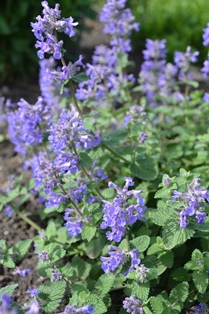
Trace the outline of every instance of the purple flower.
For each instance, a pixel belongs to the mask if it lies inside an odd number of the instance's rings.
[[[22,98],[17,104],[19,108],[15,111],[9,112],[7,116],[8,128],[9,133],[11,142],[15,145],[15,151],[24,156],[27,152],[30,146],[34,146],[41,142],[42,142],[42,133],[39,127],[43,117],[43,100],[40,96],[37,101],[34,105],[31,105]]]
[[[196,314],[207,313],[207,312],[209,309],[207,305],[202,303],[201,303],[195,307],[191,313],[192,314]]]
[[[187,224],[187,216],[195,216],[196,219],[199,224],[203,223],[206,217],[206,213],[203,211],[205,206],[205,201],[209,202],[209,191],[204,189],[205,188],[201,187],[199,182],[200,180],[199,178],[195,178],[188,187],[188,191],[187,193],[179,192],[175,190],[173,193],[172,200],[181,200],[184,206],[184,208],[180,213],[180,224],[181,228],[185,228]]]
[[[0,295],[1,304],[0,307],[0,313],[5,314],[18,314],[18,310],[15,308],[11,308],[12,297],[8,295],[4,294],[2,295]]]
[[[147,49],[143,50],[144,59],[147,60],[153,59],[156,60],[161,59],[165,59],[167,50],[166,47],[166,41],[165,39],[161,40],[156,40],[146,39],[146,48]]]
[[[139,143],[144,143],[146,140],[147,142],[148,136],[145,132],[141,132],[138,138]]]
[[[10,205],[6,205],[4,209],[5,215],[10,218],[12,217],[13,213],[12,207]]]
[[[32,301],[30,305],[30,307],[28,311],[27,310],[26,314],[41,314],[40,307],[39,303],[36,301]]]
[[[94,308],[91,306],[87,305],[82,307],[78,307],[75,305],[69,306],[71,305],[67,305],[65,308],[64,312],[60,313],[57,314],[90,314],[94,312]]]
[[[27,292],[28,293],[30,294],[30,297],[36,298],[37,294],[42,291],[38,290],[40,289],[34,288],[32,289],[28,289]]]
[[[174,77],[176,73],[175,67],[170,64],[166,64],[166,61],[164,59],[166,55],[166,40],[157,41],[159,40],[152,41],[154,40],[147,39],[145,50],[143,52],[145,61],[143,62],[139,76],[140,89],[146,96],[148,102],[150,106],[154,106],[163,101],[158,98],[156,101],[156,96],[170,97],[174,80]]]
[[[209,93],[204,93],[203,100],[204,101],[207,103],[209,103]]]
[[[204,65],[202,69],[201,68],[201,72],[202,72],[204,77],[207,78],[209,71],[209,60],[205,60],[207,61],[204,61]]]
[[[50,257],[49,259],[49,254],[45,251],[41,251],[43,252],[40,252],[38,256],[39,258],[42,262],[46,262],[49,261]]]
[[[203,44],[204,46],[208,46],[209,44],[209,23],[208,23],[206,28],[203,29],[203,37],[202,35],[203,39]]]
[[[101,12],[100,17],[100,21],[105,23],[104,29],[104,33],[111,35],[110,42],[111,49],[103,45],[96,47],[92,60],[92,64],[87,64],[87,68],[86,73],[89,77],[89,79],[79,84],[79,87],[76,92],[76,97],[81,100],[93,99],[97,99],[96,105],[100,105],[104,103],[103,97],[108,94],[108,98],[112,94],[116,98],[121,97],[121,86],[130,86],[135,80],[134,76],[124,74],[120,63],[121,56],[124,56],[122,68],[125,68],[128,64],[127,54],[131,49],[130,39],[128,38],[133,30],[139,30],[138,24],[134,22],[134,18],[130,10],[125,8],[126,0],[115,1],[108,0]],[[127,60],[125,65],[124,60]]]
[[[62,276],[61,272],[57,269],[52,269],[51,272],[52,280],[55,281],[62,280],[63,277]]]
[[[187,77],[191,77],[191,70],[189,73],[190,63],[194,63],[197,62],[197,57],[199,54],[198,50],[193,53],[191,53],[191,48],[192,47],[188,46],[185,53],[177,51],[175,52],[174,57],[174,61],[176,65],[179,69],[180,71],[178,76],[180,80],[184,80],[189,78]]]
[[[104,220],[100,226],[103,230],[109,227],[112,230],[106,232],[106,237],[107,235],[108,240],[113,240],[116,242],[120,242],[126,231],[126,226],[134,224],[138,220],[146,220],[143,216],[147,206],[144,206],[144,199],[140,196],[141,190],[137,191],[138,190],[132,190],[128,191],[129,187],[134,185],[133,179],[129,177],[125,177],[126,184],[123,189],[119,188],[117,185],[112,182],[109,182],[108,186],[113,188],[117,190],[117,195],[114,199],[112,203],[104,200],[103,214],[104,214],[103,218]],[[129,205],[127,200],[131,198],[135,198],[137,204],[133,205]]]
[[[163,184],[167,186],[170,184],[171,180],[170,178],[166,177],[165,179],[164,177]]]
[[[126,309],[127,312],[133,314],[143,314],[144,312],[142,306],[142,302],[133,295],[133,296],[128,297],[127,296],[123,302],[123,308]]]
[[[25,269],[21,270],[19,269],[15,271],[17,272],[16,273],[20,275],[21,277],[25,277],[33,272],[29,269]]]
[[[67,230],[69,235],[72,237],[74,237],[82,232],[82,229],[84,225],[84,220],[80,214],[74,209],[75,210],[68,208],[65,210],[64,219],[67,222],[63,225],[65,226]]]
[[[43,11],[43,17],[40,16],[36,17],[37,22],[31,23],[32,31],[37,39],[35,47],[39,49],[37,53],[39,58],[42,59],[44,58],[44,54],[47,53],[52,54],[55,59],[61,59],[63,53],[62,51],[63,41],[58,41],[56,35],[55,37],[54,32],[63,32],[70,37],[75,36],[74,26],[78,26],[78,23],[74,21],[72,17],[68,18],[61,18],[61,12],[59,9],[59,4],[56,4],[54,9],[48,7],[48,1],[42,1]]]
[[[133,250],[129,252],[125,252],[123,251],[119,248],[111,245],[112,246],[108,246],[108,255],[111,257],[101,257],[102,265],[101,267],[105,273],[109,273],[109,272],[113,271],[121,265],[125,264],[131,260],[131,264],[129,268],[124,274],[126,276],[140,264],[140,260],[138,257],[138,251],[137,249],[133,249]]]

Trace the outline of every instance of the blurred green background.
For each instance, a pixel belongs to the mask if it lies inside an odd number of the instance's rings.
[[[202,46],[202,29],[205,28],[209,20],[209,1],[203,0],[128,0],[128,7],[130,7],[136,17],[136,21],[140,22],[140,33],[133,33],[132,40],[133,46],[135,51],[144,49],[145,38],[158,39],[167,39],[168,53],[168,60],[172,61],[175,50],[184,51],[189,44],[196,50],[200,51],[200,62],[207,58],[207,48]],[[38,72],[38,61],[35,47],[34,49],[35,39],[31,31],[30,22],[35,21],[35,17],[42,12],[41,0],[0,0],[0,82],[16,80],[21,80],[28,77],[28,75]],[[58,2],[62,11],[62,16],[67,17],[72,16],[75,20],[79,22],[79,31],[78,35],[80,36],[84,28],[84,19],[87,17],[95,20],[97,8],[102,6],[105,2],[104,0],[48,0],[49,5],[54,6]],[[79,52],[79,37],[68,42],[73,59]]]
[[[174,51],[186,51],[186,47],[189,46],[200,52],[200,63],[207,58],[207,53],[208,49],[202,45],[202,36],[203,30],[209,21],[209,1],[205,0],[128,0],[128,4],[132,9],[137,21],[140,21],[140,34],[133,34],[133,40],[134,48],[136,49],[143,46],[146,38],[155,39],[167,39],[168,57],[169,62],[173,60]]]

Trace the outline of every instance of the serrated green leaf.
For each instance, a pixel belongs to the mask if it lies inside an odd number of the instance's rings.
[[[115,280],[113,276],[105,274],[103,274],[97,281],[96,285],[95,286],[95,290],[96,288],[99,292],[99,295],[103,298],[108,293],[112,287],[114,283],[114,279]]]
[[[167,187],[163,187],[163,188],[159,190],[156,192],[154,197],[156,198],[165,199],[169,199],[170,197],[170,192]]]
[[[153,314],[161,314],[163,312],[164,308],[162,301],[160,297],[152,297],[150,298],[150,302],[153,312]]]
[[[129,287],[131,290],[131,294],[134,295],[142,301],[147,301],[149,294],[150,288],[150,284],[148,283],[139,283],[133,282]]]
[[[4,252],[6,249],[6,241],[2,239],[1,241],[0,239],[0,247]]]
[[[91,292],[87,289],[86,284],[86,283],[81,282],[77,282],[75,283],[71,286],[72,294],[80,294],[81,296],[81,293],[85,293],[83,294],[87,295]]]
[[[71,262],[71,268],[73,268],[73,272],[74,278],[80,278],[84,279],[88,277],[89,274],[91,269],[91,265],[77,256],[74,256]]]
[[[15,244],[9,251],[10,252],[11,250],[11,253],[15,254],[15,258],[18,260],[22,259],[27,252],[32,242],[31,238],[26,240],[20,241]]]
[[[81,235],[83,240],[91,241],[95,234],[97,230],[96,226],[91,225],[93,224],[87,223],[86,223],[83,228],[82,231]]]
[[[115,195],[115,190],[112,188],[106,188],[108,189],[104,189],[102,192],[102,195],[104,199],[112,199]]]
[[[190,229],[189,225],[188,224],[186,228],[181,228],[179,224],[179,222],[171,220],[172,221],[167,221],[163,229],[162,236],[163,241],[166,249],[171,249],[179,245],[184,243],[193,236],[194,232],[194,230]]]
[[[118,145],[119,142],[125,139],[126,139],[127,135],[127,131],[125,130],[116,130],[114,131],[113,131],[104,135],[102,138],[102,142],[106,145],[110,146],[114,146]]]
[[[7,285],[7,286],[0,289],[0,295],[3,295],[4,294],[12,296],[12,295],[14,291],[18,286],[18,284],[15,284],[11,285]]]
[[[194,284],[199,293],[204,294],[208,286],[208,274],[205,270],[204,272],[193,272],[192,277]]]
[[[150,181],[154,180],[157,176],[158,172],[157,169],[156,164],[152,158],[150,157],[140,157],[142,158],[138,158],[136,162],[131,164],[130,166],[130,170],[134,176],[144,180]]]
[[[57,230],[56,226],[54,222],[55,221],[50,220],[46,229],[46,235],[48,239],[50,239],[56,236]]]
[[[171,218],[171,215],[173,215],[173,209],[169,207],[164,203],[165,205],[161,207],[161,206],[159,205],[163,203],[158,202],[161,203],[159,204],[157,209],[150,210],[148,214],[149,214],[149,217],[153,223],[159,226],[164,226],[167,220]]]
[[[130,241],[130,242],[133,246],[133,247],[138,249],[140,253],[141,252],[144,252],[148,247],[150,243],[150,237],[146,235],[142,235],[144,236],[140,236]]]
[[[98,298],[99,297],[95,294],[92,294],[88,296],[85,301],[85,304],[92,305],[94,308],[94,312],[92,313],[96,314],[100,314],[107,313],[107,308],[102,299]]]
[[[6,267],[11,268],[15,268],[16,265],[15,264],[13,261],[13,260],[10,256],[6,255],[4,259],[2,260],[2,264]]]
[[[162,263],[164,265],[168,268],[171,268],[173,266],[174,256],[172,251],[167,251],[163,253],[161,253],[163,254],[159,256],[159,259]]]
[[[172,310],[178,310],[180,314],[181,309],[182,311],[183,305],[188,296],[189,292],[189,284],[186,282],[184,282],[179,284],[174,288],[173,288],[171,292],[169,297],[169,301],[172,307]]]
[[[44,297],[42,300],[43,303],[42,308],[46,313],[51,313],[55,310],[56,310],[60,303],[64,295],[66,287],[66,283],[63,281],[56,281],[52,282],[49,282],[45,283],[39,287],[39,290],[41,290],[41,292],[39,295],[40,298]]]
[[[86,249],[86,253],[89,258],[94,259],[99,256],[105,244],[105,237],[101,235],[100,236],[100,237],[96,239],[92,239],[88,244],[87,242]]]
[[[88,167],[87,168],[92,166],[93,162],[93,161],[87,153],[81,152],[79,155],[79,164],[84,167]]]
[[[190,279],[190,276],[187,271],[187,270],[183,268],[179,268],[175,270],[171,275],[172,278],[177,281],[187,281],[187,283]]]

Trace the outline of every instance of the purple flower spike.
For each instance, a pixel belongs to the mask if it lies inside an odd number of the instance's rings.
[[[39,49],[37,54],[40,59],[43,59],[45,53],[52,54],[55,59],[62,59],[62,51],[63,41],[58,41],[56,35],[55,37],[55,32],[63,32],[70,37],[75,36],[74,26],[78,26],[78,23],[74,21],[72,17],[68,18],[61,18],[61,12],[59,9],[59,4],[56,4],[54,9],[50,8],[47,1],[42,1],[43,11],[43,17],[40,16],[36,17],[37,22],[31,24],[33,33],[37,40],[35,47]]]
[[[21,270],[19,269],[15,271],[17,272],[16,273],[20,275],[21,277],[25,277],[33,272],[29,269],[25,269]]]
[[[207,200],[208,203],[209,201],[209,191],[204,189],[205,188],[201,187],[199,182],[200,180],[199,178],[195,178],[188,187],[188,192],[186,193],[179,192],[175,190],[171,199],[174,200],[181,200],[185,208],[180,212],[180,226],[181,228],[185,228],[187,224],[187,216],[191,217],[194,216],[197,220],[198,224],[200,224],[204,223],[206,217],[206,213],[204,212],[204,208]]]
[[[57,314],[90,314],[94,312],[94,308],[91,306],[87,305],[82,307],[78,307],[75,305],[69,306],[71,305],[67,305],[65,308],[64,312],[60,313]]]
[[[123,308],[126,309],[127,312],[133,314],[143,314],[144,312],[142,308],[142,302],[134,296],[129,296],[131,297],[126,297],[124,301],[123,302]]]
[[[137,268],[137,267],[140,263],[141,260],[138,257],[138,251],[137,249],[133,249],[133,250],[129,252],[125,252],[123,251],[119,248],[115,246],[110,245],[109,247],[108,245],[108,255],[111,257],[101,257],[102,265],[101,267],[105,273],[108,273],[115,270],[116,269],[121,265],[123,265],[127,263],[127,262],[131,260],[131,265],[128,270],[124,273],[124,276],[126,276],[132,271]]]
[[[203,44],[204,46],[208,46],[209,44],[209,23],[208,23],[206,28],[204,29],[203,30]]]
[[[112,203],[104,200],[103,217],[104,220],[101,225],[102,230],[110,227],[111,231],[107,231],[106,235],[108,240],[113,240],[116,242],[120,242],[126,231],[126,226],[134,224],[138,220],[145,220],[143,215],[147,207],[144,204],[144,199],[140,195],[141,191],[132,190],[128,191],[129,187],[134,185],[133,179],[127,176],[125,179],[126,182],[124,188],[122,189],[112,182],[109,182],[108,186],[113,188],[117,190],[117,195],[114,199]],[[136,204],[129,205],[127,200],[131,198],[135,198]]]

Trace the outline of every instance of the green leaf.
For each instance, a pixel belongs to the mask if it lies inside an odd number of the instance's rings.
[[[84,82],[85,81],[89,79],[89,78],[86,74],[85,72],[82,72],[72,77],[72,80],[78,83]]]
[[[166,205],[163,201],[159,201],[158,203],[158,207],[157,209],[153,209],[149,211],[149,217],[153,223],[159,226],[164,226],[167,220],[171,218],[171,214],[172,216],[174,213],[173,209],[167,206]]]
[[[189,284],[186,282],[185,282],[178,284],[171,292],[169,297],[169,301],[171,305],[172,309],[172,310],[176,310],[180,311],[177,313],[180,313],[183,307],[183,305],[188,296],[189,292]]]
[[[102,195],[104,199],[112,199],[115,195],[115,190],[112,188],[107,188],[102,191]]]
[[[97,230],[96,226],[91,225],[93,224],[87,223],[86,223],[83,228],[82,231],[81,235],[83,240],[86,240],[91,241],[95,234]]]
[[[183,268],[179,268],[175,270],[171,275],[172,278],[177,281],[188,281],[190,280],[190,276],[187,271],[187,270]]]
[[[150,237],[146,235],[142,235],[144,236],[140,236],[130,241],[130,242],[133,246],[133,247],[138,249],[140,253],[141,252],[144,252],[148,247],[150,243]]]
[[[166,249],[171,249],[179,245],[184,243],[193,236],[194,232],[194,230],[190,229],[189,225],[188,224],[186,228],[181,228],[178,221],[176,221],[170,220],[172,221],[167,221],[163,229],[162,236],[163,241]]]
[[[15,258],[19,259],[18,260],[22,259],[27,252],[32,242],[31,238],[26,240],[20,241],[15,244],[14,247],[13,247],[8,251],[10,252],[11,250],[11,253],[15,254]]]
[[[92,305],[94,308],[94,312],[92,313],[96,314],[100,314],[107,313],[107,308],[103,301],[99,298],[98,297],[96,294],[92,294],[88,296],[85,300],[85,305],[88,304],[88,305]]]
[[[7,285],[7,286],[0,289],[0,295],[5,294],[12,296],[12,295],[14,291],[18,286],[18,284],[14,284],[12,285]]]
[[[11,268],[15,268],[16,265],[15,264],[13,261],[13,259],[9,256],[8,255],[6,256],[5,257],[2,262],[2,264],[6,267]]]
[[[154,197],[156,198],[165,199],[169,199],[170,197],[170,192],[166,186],[156,192]]]
[[[54,222],[55,221],[50,220],[46,229],[46,235],[48,239],[50,239],[56,236],[57,230],[56,226]]]
[[[134,282],[129,286],[131,290],[131,294],[136,296],[138,298],[143,301],[147,301],[149,295],[150,287],[149,283],[138,283]]]
[[[74,278],[83,278],[83,279],[87,278],[89,274],[91,269],[91,265],[83,260],[79,257],[78,256],[74,256],[71,262],[71,267],[73,270],[73,274]]]
[[[93,161],[89,156],[87,153],[81,152],[79,155],[79,164],[84,167],[88,167],[87,168],[92,166],[93,162]]]
[[[127,135],[127,131],[123,130],[115,130],[117,131],[113,131],[104,135],[102,139],[102,142],[108,146],[117,146],[121,140],[122,141],[125,140]]]
[[[168,268],[171,268],[173,266],[174,256],[172,251],[165,251],[167,252],[163,252],[162,255],[159,256],[159,259],[162,263],[164,265]]]
[[[153,314],[153,313],[147,306],[143,306],[143,310],[145,314]]]
[[[130,170],[134,176],[144,180],[151,181],[155,179],[156,179],[158,173],[157,169],[156,164],[152,158],[150,157],[140,157],[142,158],[138,158],[136,162],[131,164],[130,166]]]
[[[66,287],[66,283],[63,281],[56,281],[52,282],[49,282],[45,283],[39,287],[39,290],[41,290],[41,293],[39,293],[39,297],[41,298],[43,303],[42,308],[45,312],[50,313],[57,309],[58,305],[59,306],[62,299],[64,295]]]
[[[99,292],[99,295],[103,298],[111,289],[114,283],[114,279],[115,280],[113,276],[105,274],[103,274],[97,281],[96,285],[95,286],[95,290],[96,288]]]
[[[205,293],[208,286],[208,275],[207,271],[201,272],[195,271],[197,272],[193,272],[192,277],[194,284],[199,293],[203,294]]]
[[[94,259],[99,256],[104,246],[106,241],[105,240],[106,238],[104,236],[100,235],[100,237],[96,239],[92,239],[88,244],[87,242],[86,249],[86,253],[89,258]]]
[[[150,302],[153,312],[153,314],[162,314],[163,310],[164,310],[164,306],[162,302],[161,297],[152,297],[150,298]]]
[[[92,127],[95,123],[95,121],[93,117],[92,117],[86,116],[88,117],[84,117],[84,122],[85,128],[89,130],[89,132],[92,128]]]

